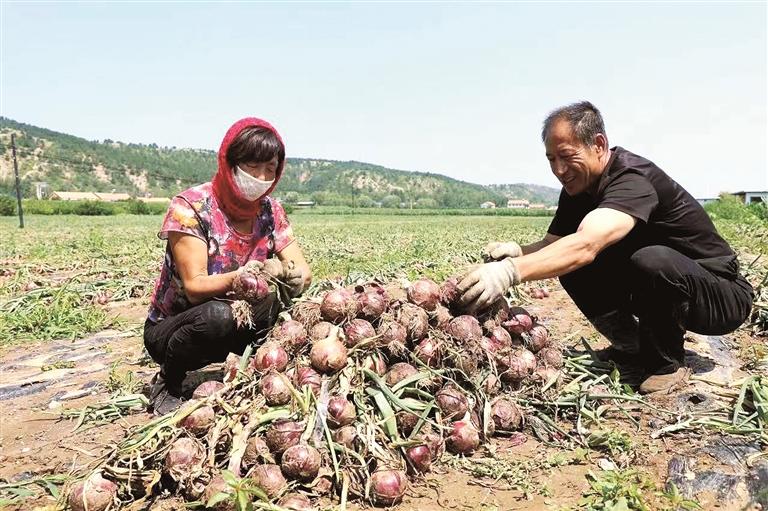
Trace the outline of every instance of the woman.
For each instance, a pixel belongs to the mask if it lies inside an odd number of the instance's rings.
[[[245,267],[261,269],[265,260],[275,255],[283,264],[269,265],[274,277],[284,284],[289,295],[298,296],[311,281],[311,272],[280,204],[268,195],[275,187],[284,170],[285,150],[281,137],[269,123],[255,118],[246,118],[235,123],[226,133],[218,154],[218,170],[212,181],[189,189],[176,196],[171,203],[158,236],[167,240],[165,260],[154,291],[144,332],[145,346],[154,360],[160,364],[160,370],[153,380],[150,395],[151,404],[156,414],[162,415],[180,407],[182,382],[187,372],[224,359],[229,352],[242,353],[246,345],[274,323],[278,310],[274,294],[256,306],[252,327],[238,327],[228,301],[217,300],[231,294],[234,277]]]

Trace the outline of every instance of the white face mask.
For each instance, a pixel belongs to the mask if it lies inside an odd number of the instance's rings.
[[[265,181],[256,178],[236,166],[234,170],[234,181],[243,196],[250,201],[255,201],[264,195],[274,182],[274,180]]]

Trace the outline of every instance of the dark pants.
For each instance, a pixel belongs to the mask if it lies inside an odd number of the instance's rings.
[[[241,354],[249,343],[261,341],[275,321],[277,314],[274,306],[268,307],[266,311],[255,311],[253,328],[238,328],[229,302],[212,300],[195,306],[179,314],[168,317],[157,323],[147,320],[144,329],[144,343],[150,355],[161,367],[161,374],[169,390],[178,393],[186,373],[212,363],[224,361],[229,352]]]
[[[751,286],[741,275],[728,279],[712,273],[693,260],[666,246],[648,246],[637,249],[620,242],[602,252],[591,264],[560,277],[560,282],[585,316],[590,319],[615,311],[628,312],[638,317],[639,361],[647,373],[663,374],[673,372],[684,364],[683,338],[686,330],[708,335],[720,335],[733,331],[743,323],[751,309],[753,294]]]

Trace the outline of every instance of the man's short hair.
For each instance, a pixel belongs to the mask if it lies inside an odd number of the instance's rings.
[[[550,113],[544,121],[541,136],[544,143],[549,130],[556,121],[561,119],[567,121],[579,141],[586,146],[593,145],[595,136],[600,133],[607,137],[603,120],[599,110],[590,102],[583,101],[558,108]]]

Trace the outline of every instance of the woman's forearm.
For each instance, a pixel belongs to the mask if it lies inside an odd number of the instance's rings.
[[[232,289],[232,283],[237,273],[237,271],[227,273],[208,275],[197,275],[187,280],[184,285],[184,291],[190,303],[194,305],[201,303],[211,298],[223,296]]]

